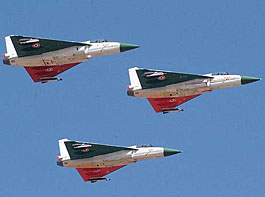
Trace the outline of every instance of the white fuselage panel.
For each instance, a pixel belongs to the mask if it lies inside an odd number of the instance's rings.
[[[135,150],[125,150],[103,155],[96,156],[89,158],[84,159],[68,160],[64,160],[63,162],[63,166],[65,167],[82,168],[101,168],[105,167],[118,166],[131,164],[141,160],[144,160],[157,158],[164,157],[164,149],[160,147],[146,147],[142,148],[138,148]]]
[[[181,97],[194,95],[208,93],[212,91],[212,90],[231,87],[240,86],[241,84],[241,76],[239,75],[216,75],[218,76],[212,75],[213,78],[205,79],[196,79],[185,82],[169,85],[163,87],[146,89],[136,90],[134,91],[134,95],[135,97],[156,98],[177,97]]]
[[[38,55],[29,56],[23,57],[15,57],[9,58],[10,62],[10,65],[17,66],[50,66],[70,64],[74,63],[78,63],[90,60],[90,58],[95,57],[109,55],[117,53],[120,53],[120,43],[118,42],[103,42],[101,43],[87,43],[90,45],[84,46],[75,46],[55,51],[45,53]]]

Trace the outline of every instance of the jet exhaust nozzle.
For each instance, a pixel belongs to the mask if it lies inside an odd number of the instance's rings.
[[[3,61],[3,63],[7,65],[11,65],[10,62],[10,61],[8,58],[4,58]]]
[[[62,166],[63,168],[63,164],[62,160],[58,160],[57,163],[58,166]]]
[[[127,90],[127,95],[130,96],[135,96],[134,93],[134,91],[132,90]]]

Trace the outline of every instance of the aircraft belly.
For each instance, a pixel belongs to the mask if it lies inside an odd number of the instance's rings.
[[[18,66],[51,66],[69,64],[73,63],[77,63],[89,60],[89,58],[85,55],[83,51],[78,51],[77,52],[76,47],[71,47],[71,48],[59,50],[57,51],[44,53],[40,55],[27,56],[27,57],[14,58],[10,59],[10,61],[11,65]]]
[[[151,98],[164,97],[164,95],[166,91],[165,87],[161,87],[163,88],[154,88],[150,89],[138,90],[134,91],[135,98],[136,97],[142,97]]]
[[[121,151],[117,152],[108,154],[95,156],[90,158],[80,159],[73,160],[63,162],[65,167],[84,168],[105,167],[114,166],[124,165],[128,164],[128,162],[132,163],[130,154],[128,154],[128,151]]]
[[[182,87],[178,89],[172,89],[168,90],[159,88],[155,88],[147,90],[139,90],[134,92],[137,92],[139,94],[135,93],[135,97],[155,98],[159,98],[176,97],[180,97],[189,96],[206,93],[210,91],[211,91],[211,89],[205,85],[204,87],[198,87],[194,88],[186,87]]]
[[[27,57],[15,58],[10,59],[10,61],[11,65],[16,66],[45,66],[44,62],[43,62],[41,57],[40,55],[36,55],[36,56]]]
[[[131,164],[136,163],[136,160],[132,159],[124,159],[120,160],[106,161],[103,161],[103,166],[106,167],[118,166]]]
[[[85,54],[83,50],[79,51],[77,50],[80,48],[75,47],[71,47],[73,48],[64,49],[51,53],[52,52],[42,54],[42,59],[46,66],[55,65],[62,65],[66,64],[77,63],[89,60],[89,59]]]
[[[95,162],[90,162],[74,164],[64,165],[64,167],[79,168],[101,168],[117,166],[132,164],[136,162],[135,160],[124,159],[124,160],[109,161]]]
[[[51,64],[50,64],[44,64],[48,66],[48,65],[50,66],[52,64],[53,65],[63,65],[67,64],[78,63],[90,60],[86,58],[87,59],[78,57],[74,56],[76,57],[69,56],[61,57],[56,56],[58,57],[54,57],[50,59],[46,58],[48,59],[43,59],[44,62],[50,62]]]

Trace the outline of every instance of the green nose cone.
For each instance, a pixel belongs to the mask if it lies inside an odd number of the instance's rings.
[[[135,45],[124,43],[120,43],[120,52],[123,52],[137,48],[138,48],[141,46]]]
[[[241,76],[241,83],[242,85],[250,83],[261,80],[258,78],[246,76]]]
[[[182,151],[173,149],[165,148],[164,149],[164,156],[168,156],[180,153],[182,153]]]

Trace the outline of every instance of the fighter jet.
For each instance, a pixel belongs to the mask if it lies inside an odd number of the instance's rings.
[[[227,73],[223,73],[199,75],[193,74],[180,73],[158,70],[142,69],[135,67],[129,69],[129,74],[131,85],[127,86],[128,90],[127,92],[128,96],[139,97],[143,97],[147,98],[156,112],[161,112],[166,113],[176,111],[182,111],[184,110],[176,107],[200,95],[205,93],[209,93],[213,90],[218,89],[238,86],[254,82],[260,80],[259,78],[237,75],[231,75]]]
[[[152,159],[159,158],[176,154],[181,153],[182,151],[173,149],[158,147],[154,147],[150,145],[133,146],[127,147],[108,145],[77,141],[73,141],[66,139],[60,139],[59,144],[60,156],[57,156],[57,165],[65,167],[76,168],[79,173],[85,182],[89,182],[94,183],[100,181],[107,181],[111,179],[104,177],[104,176],[125,166],[129,164],[132,164],[142,160]]]
[[[93,57],[103,56],[108,55],[114,54],[126,51],[140,47],[139,46],[130,44],[115,42],[109,42],[105,40],[90,41],[80,42],[75,42],[37,38],[33,37],[15,36],[11,35],[6,37],[5,38],[7,53],[3,53],[3,63],[8,65],[19,66],[23,66],[32,78],[34,82],[40,82],[44,83],[50,81],[59,81],[63,79],[55,77],[59,74],[73,67],[82,62],[88,61]]]

